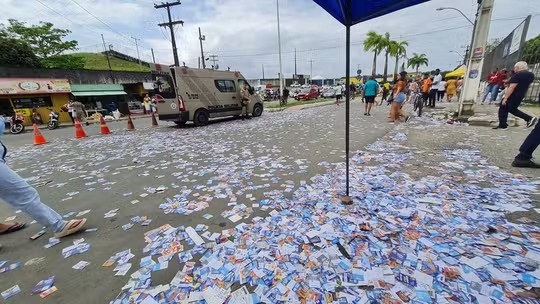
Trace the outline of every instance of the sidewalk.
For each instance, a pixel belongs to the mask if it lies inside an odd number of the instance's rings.
[[[151,118],[152,114],[145,114],[141,115],[131,116],[131,120],[135,120],[143,118]],[[127,121],[128,117],[124,116],[116,120],[112,120],[106,121],[106,123],[123,121]],[[72,127],[75,125],[72,123],[61,123],[60,122],[59,127]],[[98,120],[87,120],[88,124],[98,124],[101,122]],[[38,126],[39,129],[46,129],[48,128],[47,124],[43,124]],[[26,128],[26,132],[30,132],[31,130],[31,126],[27,126]],[[82,123],[83,126],[86,123]]]
[[[489,105],[487,104],[484,105],[476,103],[474,107],[474,115],[468,119],[468,123],[473,126],[494,127],[498,125],[498,113],[499,107],[494,104]],[[431,113],[434,115],[444,115],[458,111],[459,103],[455,102],[450,103],[446,102],[438,102],[436,109],[424,109],[426,113]],[[534,116],[540,116],[540,107],[523,105],[519,108],[524,112]],[[510,114],[508,118],[508,123],[510,127],[522,127],[526,124],[524,121]]]

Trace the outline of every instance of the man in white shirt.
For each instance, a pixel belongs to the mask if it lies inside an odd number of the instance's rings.
[[[437,97],[439,88],[439,85],[442,80],[442,76],[439,69],[436,69],[435,74],[433,77],[433,80],[430,92],[429,101],[429,105],[427,106],[434,108],[435,106],[435,101]]]
[[[339,83],[334,89],[335,89],[336,103],[336,105],[340,106],[340,102],[342,98],[342,94],[343,88]]]

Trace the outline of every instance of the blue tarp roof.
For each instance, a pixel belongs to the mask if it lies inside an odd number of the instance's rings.
[[[351,12],[350,10],[351,19],[349,24],[346,19],[345,10],[347,0],[313,0],[341,23],[345,25],[352,25],[362,22],[399,10],[425,2],[430,0],[351,0]]]

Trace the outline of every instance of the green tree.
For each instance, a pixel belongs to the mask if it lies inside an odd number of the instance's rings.
[[[524,46],[522,56],[522,60],[527,62],[529,64],[533,64],[540,63],[540,35],[538,35],[538,36],[534,38],[527,41]]]
[[[364,41],[363,45],[365,51],[373,51],[374,53],[372,71],[372,76],[376,76],[376,71],[377,57],[382,51],[384,49],[383,40],[383,36],[373,31],[371,31],[367,33],[367,37]]]
[[[65,40],[66,36],[70,34],[71,30],[55,28],[53,24],[49,22],[41,22],[37,25],[25,25],[27,24],[13,19],[9,19],[9,26],[1,25],[0,30],[6,33],[10,39],[17,39],[28,45],[39,59],[44,67],[51,68],[66,68],[71,69],[84,67],[84,62],[77,58],[67,55],[61,55],[65,52],[77,49],[78,42],[74,40]]]
[[[4,31],[0,30],[0,66],[28,67],[40,67],[41,64],[38,58],[34,53],[29,45],[20,40],[11,37]]]
[[[12,34],[14,38],[19,38],[31,46],[37,56],[43,59],[59,55],[66,51],[75,50],[78,44],[76,40],[62,41],[66,36],[72,32],[70,30],[54,28],[53,24],[49,22],[40,22],[39,25],[34,25],[28,26],[24,23],[13,19],[9,19],[9,26],[7,26],[7,32]]]
[[[392,40],[390,39],[390,35],[387,31],[382,38],[381,43],[382,47],[385,52],[385,58],[384,73],[383,73],[385,81],[387,81],[388,67],[388,61],[391,50],[392,44]]]
[[[391,46],[390,55],[396,59],[395,63],[394,74],[395,75],[399,74],[398,73],[399,61],[400,58],[404,58],[406,55],[406,47],[408,46],[408,42],[406,41],[391,41]]]
[[[408,67],[411,67],[415,68],[416,72],[417,75],[418,73],[419,67],[424,65],[427,66],[428,66],[429,62],[429,60],[425,54],[421,54],[413,53],[413,55],[412,57],[408,59]]]

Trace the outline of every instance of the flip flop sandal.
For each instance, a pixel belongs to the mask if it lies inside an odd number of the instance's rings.
[[[26,223],[13,223],[9,228],[2,232],[0,232],[0,235],[3,235],[15,232],[20,230],[26,227]]]
[[[55,238],[61,238],[75,233],[80,231],[84,226],[87,220],[86,218],[81,218],[83,219],[76,219],[68,221],[62,230],[56,233],[55,234]]]

